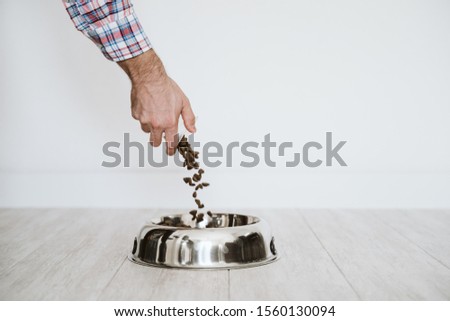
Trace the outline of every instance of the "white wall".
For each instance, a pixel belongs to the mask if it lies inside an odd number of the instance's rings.
[[[212,207],[449,207],[450,201],[450,2],[443,0],[402,1],[398,0],[361,1],[239,0],[134,0],[135,8],[153,44],[169,71],[188,95],[199,118],[197,140],[226,142],[252,140],[260,141],[269,132],[277,142],[292,141],[298,147],[311,140],[323,141],[327,131],[332,131],[337,140],[349,141],[341,153],[349,167],[289,168],[284,167],[243,169],[238,167],[209,169],[206,174],[212,185],[202,198]],[[144,143],[147,139],[129,113],[129,83],[121,70],[103,57],[93,44],[75,30],[59,1],[3,0],[0,4],[1,25],[0,80],[0,207],[50,207],[191,207],[190,192],[181,180],[185,172],[180,168],[102,168],[102,146],[106,141],[121,140],[124,132],[130,132],[133,139]]]

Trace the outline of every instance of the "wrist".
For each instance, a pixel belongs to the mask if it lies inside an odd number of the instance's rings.
[[[153,49],[151,49],[140,55],[117,63],[124,70],[130,79],[133,86],[138,86],[151,84],[155,85],[164,84],[168,79],[165,69],[161,61]]]

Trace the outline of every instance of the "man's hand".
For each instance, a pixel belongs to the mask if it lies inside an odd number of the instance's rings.
[[[188,99],[179,87],[166,73],[163,64],[152,48],[143,54],[133,58],[119,62],[119,66],[126,72],[132,82],[131,101],[132,116],[141,123],[141,127],[143,131],[150,134],[150,141],[153,146],[157,147],[161,144],[163,131],[167,142],[167,154],[174,155],[177,145],[178,121],[181,113],[186,129],[193,134],[196,130],[195,125],[195,118]]]

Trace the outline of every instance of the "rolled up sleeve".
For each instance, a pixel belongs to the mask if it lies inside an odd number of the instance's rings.
[[[151,49],[151,45],[134,11],[132,3],[128,0],[113,0],[75,1],[68,0],[63,1],[67,11],[76,28],[93,41],[102,52],[107,59],[118,62],[124,60],[137,56]]]

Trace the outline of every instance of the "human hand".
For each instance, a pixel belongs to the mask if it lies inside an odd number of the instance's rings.
[[[163,64],[152,48],[143,54],[133,58],[119,62],[120,67],[127,73],[132,83],[131,96],[131,104],[132,116],[140,122],[143,131],[150,134],[150,141],[153,147],[157,147],[161,144],[163,132],[167,143],[167,148],[166,152],[170,155],[175,154],[177,143],[178,123],[180,115],[182,116],[186,129],[193,134],[196,130],[195,125],[195,116],[193,112],[188,99],[180,88],[166,73]]]

